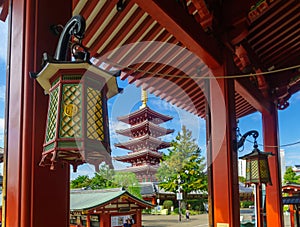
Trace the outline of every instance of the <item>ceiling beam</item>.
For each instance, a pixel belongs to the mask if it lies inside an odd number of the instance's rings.
[[[239,94],[249,103],[257,110],[262,113],[267,113],[271,114],[271,108],[270,101],[268,101],[268,99],[264,97],[257,87],[256,87],[246,78],[237,78],[239,79],[235,79],[235,89],[238,94]]]
[[[167,29],[170,33],[174,35],[179,42],[180,42],[196,55],[200,57],[207,66],[212,69],[220,67],[222,61],[221,52],[221,46],[216,39],[206,33],[200,25],[195,21],[191,15],[190,15],[174,1],[158,0],[147,1],[141,0],[134,0],[138,5],[160,24]]]
[[[7,0],[0,0],[0,19],[1,21],[5,21],[8,15],[9,1]]]

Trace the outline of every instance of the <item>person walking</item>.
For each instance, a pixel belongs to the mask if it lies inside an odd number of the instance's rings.
[[[186,210],[186,220],[188,221],[190,217],[190,213],[189,210]]]

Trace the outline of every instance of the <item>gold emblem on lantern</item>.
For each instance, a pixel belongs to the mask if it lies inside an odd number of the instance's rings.
[[[67,104],[69,105],[65,105],[64,110],[64,114],[68,116],[69,117],[71,117],[75,115],[78,111],[78,107],[74,104]]]

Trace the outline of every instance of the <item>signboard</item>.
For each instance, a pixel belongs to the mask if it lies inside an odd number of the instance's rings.
[[[229,224],[227,223],[217,223],[217,227],[229,227]]]
[[[183,199],[182,194],[183,193],[176,193],[176,199],[178,200],[182,200]]]
[[[128,215],[126,216],[111,216],[111,227],[119,226],[123,226],[123,225],[126,221],[128,219],[132,216]]]

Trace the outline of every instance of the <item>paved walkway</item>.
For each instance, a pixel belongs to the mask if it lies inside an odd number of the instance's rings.
[[[143,215],[142,218],[142,225],[145,227],[208,227],[208,215],[206,214],[203,214],[199,215],[195,215],[191,216],[190,220],[186,221],[184,217],[180,223],[178,220],[178,215]],[[289,216],[285,215],[284,214],[284,219],[285,225],[283,226],[287,227],[290,226],[289,221]]]
[[[145,227],[184,227],[182,226],[189,227],[208,227],[208,215],[206,214],[202,214],[200,215],[196,215],[190,216],[190,220],[189,221],[185,220],[185,217],[182,217],[182,221],[180,223],[178,220],[178,215],[143,215],[142,220],[142,225]]]

